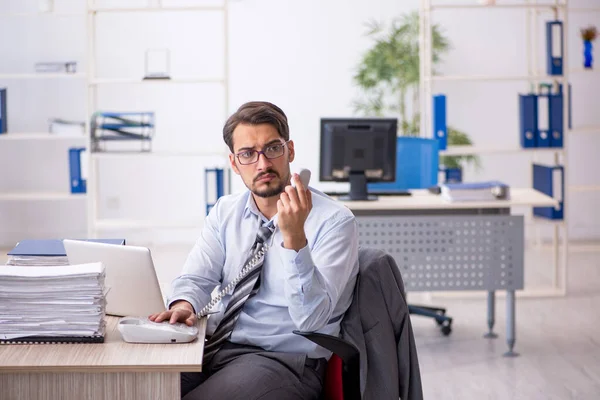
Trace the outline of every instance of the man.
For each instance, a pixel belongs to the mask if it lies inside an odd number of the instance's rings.
[[[316,331],[339,336],[340,321],[351,302],[358,269],[358,242],[356,221],[349,210],[316,190],[304,187],[297,174],[291,175],[289,165],[295,158],[294,143],[290,139],[287,119],[281,108],[266,102],[251,102],[243,105],[228,119],[223,130],[223,137],[231,152],[229,156],[231,167],[242,179],[249,191],[220,198],[208,215],[201,235],[185,262],[182,275],[173,282],[173,294],[168,301],[168,311],[151,315],[150,319],[156,321],[184,322],[189,325],[196,323],[196,313],[208,304],[215,286],[224,288],[238,276],[256,242],[257,231],[267,232],[265,243],[269,246],[259,275],[247,300],[238,301],[236,295],[237,287],[214,308],[208,323],[202,373],[182,374],[182,394],[185,400],[202,399],[318,399],[322,389],[325,369],[330,353],[301,336],[293,334],[293,330]],[[234,315],[227,307],[233,296],[231,309],[242,310]],[[233,331],[224,329],[234,321]],[[293,178],[297,188],[290,185]]]

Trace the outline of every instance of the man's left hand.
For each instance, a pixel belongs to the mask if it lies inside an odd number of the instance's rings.
[[[298,251],[307,245],[307,241],[304,230],[304,225],[307,218],[312,207],[312,196],[310,190],[303,185],[297,173],[292,178],[296,185],[296,189],[290,185],[286,186],[285,190],[281,195],[277,203],[278,217],[278,225],[281,230],[283,238],[283,246],[288,249],[292,249]]]

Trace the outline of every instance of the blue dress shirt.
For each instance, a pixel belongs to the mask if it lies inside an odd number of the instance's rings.
[[[311,188],[313,206],[303,227],[309,244],[298,251],[284,248],[281,231],[277,228],[272,237],[271,246],[266,254],[261,275],[261,285],[258,293],[246,302],[229,340],[235,343],[259,346],[266,350],[307,354],[310,358],[329,357],[331,353],[306,339],[292,333],[293,330],[314,331],[339,336],[341,318],[351,303],[358,270],[358,238],[356,221],[352,213],[340,203]],[[197,312],[209,302],[215,287],[223,288],[238,275],[249,255],[259,227],[268,221],[259,211],[250,192],[221,197],[207,216],[201,235],[185,262],[182,273],[173,283],[172,296],[166,301],[169,305],[178,300],[187,300]],[[208,319],[207,335],[212,335],[231,297],[228,293],[213,310],[221,311]]]

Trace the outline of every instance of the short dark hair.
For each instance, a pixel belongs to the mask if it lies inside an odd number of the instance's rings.
[[[273,104],[268,102],[263,102],[256,101],[252,102],[248,102],[239,107],[237,111],[229,117],[224,126],[223,131],[223,139],[233,154],[233,132],[240,123],[253,125],[264,124],[269,124],[276,128],[279,134],[285,141],[289,141],[289,128],[287,118],[285,114],[280,108]]]

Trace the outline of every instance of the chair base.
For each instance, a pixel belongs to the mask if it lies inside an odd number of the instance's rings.
[[[447,310],[444,308],[426,306],[418,305],[408,305],[409,313],[412,314],[426,317],[433,318],[436,322],[440,329],[443,335],[448,336],[452,331],[452,318],[445,315]]]

